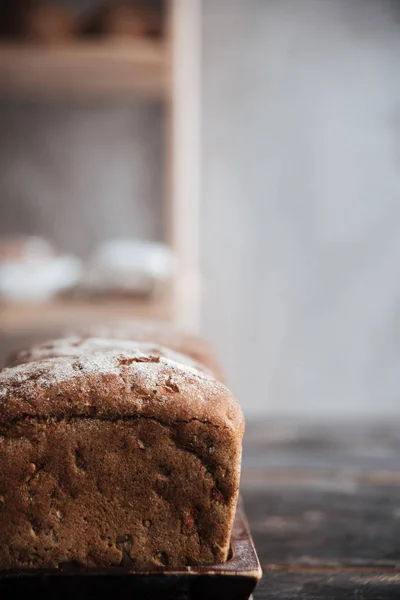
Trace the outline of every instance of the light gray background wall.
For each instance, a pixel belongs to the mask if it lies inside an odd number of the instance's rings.
[[[161,108],[157,105],[136,103],[129,107],[57,106],[37,104],[11,104],[4,102],[0,104],[0,194],[3,216],[0,220],[0,233],[15,232],[45,234],[63,250],[86,255],[104,238],[134,234],[153,239],[162,238],[161,210],[162,206],[162,137],[163,120]]]
[[[204,327],[224,358],[231,385],[248,411],[267,411],[378,414],[400,411],[400,129],[400,30],[398,4],[379,0],[205,0],[204,25],[204,166],[203,259],[207,290],[204,309]]]
[[[204,277],[203,331],[218,346],[231,386],[249,414],[259,411],[272,412],[380,414],[400,413],[400,177],[399,172],[400,28],[398,4],[382,0],[204,0],[204,67],[203,117],[204,191],[202,215],[202,262]],[[159,218],[162,116],[160,107],[136,105],[128,109],[107,107],[62,109],[31,106],[28,111],[1,104],[0,135],[4,150],[0,157],[1,231],[19,223],[22,214],[26,230],[54,236],[63,248],[87,252],[104,234],[127,234],[127,222],[154,239],[162,234]]]

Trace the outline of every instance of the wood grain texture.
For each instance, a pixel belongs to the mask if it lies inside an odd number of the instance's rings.
[[[357,474],[379,470],[397,471],[400,465],[400,429],[395,420],[371,424],[364,424],[357,422],[335,422],[328,424],[324,422],[299,422],[287,420],[262,420],[248,423],[244,444],[244,467],[252,471],[256,469],[304,469],[316,471],[339,470],[343,472]]]
[[[266,573],[254,596],[254,600],[393,600],[400,597],[400,573],[367,573],[354,571],[349,573],[325,573],[311,572],[287,573],[283,572],[273,573]]]
[[[327,478],[315,479],[306,478],[302,481],[286,482],[266,481],[265,490],[245,491],[245,501],[255,542],[262,565],[268,568],[272,565],[291,565],[344,567],[349,566],[389,566],[400,567],[400,486],[374,486],[349,482],[331,481]]]
[[[332,423],[302,424],[276,421],[271,423],[261,422],[247,425],[242,482],[242,491],[253,537],[265,576],[254,594],[255,599],[345,599],[400,598],[400,435],[395,423],[383,423],[376,425]]]

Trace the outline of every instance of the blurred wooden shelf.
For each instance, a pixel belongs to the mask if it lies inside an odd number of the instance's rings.
[[[33,304],[0,304],[0,335],[14,335],[30,333],[38,333],[83,325],[101,321],[115,320],[129,318],[171,319],[171,306],[167,296],[159,299],[132,299],[110,300],[101,299],[91,300],[54,300],[50,302]]]
[[[136,96],[148,98],[161,99],[166,95],[168,74],[166,45],[161,41],[142,39],[126,41],[88,41],[57,45],[38,45],[18,43],[0,43],[0,96],[4,97],[61,100],[88,98],[101,98],[122,99]]]
[[[54,102],[87,102],[91,107],[102,101],[113,104],[121,102],[128,103],[134,98],[162,101],[165,125],[162,132],[163,172],[163,238],[170,246],[174,254],[175,268],[168,302],[80,302],[68,303],[60,301],[42,306],[0,306],[0,334],[45,331],[55,326],[68,327],[79,321],[97,320],[111,317],[139,316],[172,318],[180,327],[196,330],[200,325],[200,294],[201,288],[200,265],[201,144],[201,114],[202,0],[164,0],[163,5],[163,39],[108,40],[104,39],[76,40],[60,44],[0,43],[0,97],[13,101]]]

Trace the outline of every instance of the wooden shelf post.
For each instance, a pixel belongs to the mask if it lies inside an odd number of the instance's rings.
[[[168,139],[168,190],[169,238],[176,260],[172,294],[173,318],[178,325],[196,332],[200,325],[200,214],[201,180],[200,126],[201,108],[201,88],[200,84],[201,62],[201,0],[169,0],[169,70],[170,84],[168,101],[167,133]]]

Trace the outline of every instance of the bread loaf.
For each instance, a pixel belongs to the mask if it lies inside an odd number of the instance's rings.
[[[240,407],[224,385],[196,369],[162,356],[140,351],[103,350],[82,355],[51,358],[4,369],[0,373],[0,531],[0,569],[91,567],[122,566],[205,565],[226,560],[238,493],[242,439],[244,423]]]

